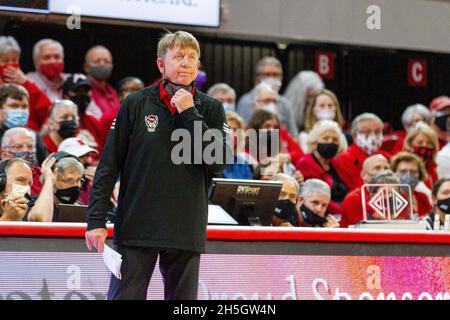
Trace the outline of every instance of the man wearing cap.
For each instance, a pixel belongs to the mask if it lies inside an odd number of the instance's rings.
[[[79,124],[80,131],[77,133],[77,137],[85,141],[92,148],[97,150],[101,153],[103,147],[104,141],[102,133],[102,125],[100,121],[86,112],[86,110],[92,99],[92,89],[90,81],[85,75],[77,73],[69,77],[64,83],[62,88],[63,90],[64,99],[72,100],[78,107]]]
[[[63,151],[73,155],[79,158],[85,169],[84,176],[84,180],[81,187],[81,194],[79,198],[79,203],[87,205],[89,201],[89,196],[92,189],[92,185],[97,165],[94,165],[94,157],[98,155],[98,151],[88,146],[86,142],[79,138],[68,138],[61,143],[58,148],[58,152]]]
[[[446,96],[441,96],[432,100],[430,104],[430,109],[432,112],[434,119],[433,129],[435,130],[437,136],[439,141],[439,146],[441,150],[450,140],[450,135],[448,131],[447,125],[450,113],[450,97]]]

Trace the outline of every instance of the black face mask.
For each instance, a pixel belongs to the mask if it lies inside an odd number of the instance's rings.
[[[290,223],[292,225],[297,227],[299,226],[298,219],[297,211],[295,206],[291,201],[286,199],[287,200],[278,200],[276,207],[274,211],[274,215],[279,218],[285,221]]]
[[[34,152],[24,151],[22,152],[14,153],[13,157],[16,158],[20,158],[28,162],[29,162],[32,167],[36,165],[37,163],[36,153]]]
[[[74,102],[78,107],[78,112],[80,116],[84,115],[85,111],[87,107],[91,101],[91,97],[87,94],[81,94],[77,95],[70,97],[70,100]]]
[[[319,143],[317,146],[317,151],[322,157],[326,159],[330,159],[334,157],[337,153],[338,149],[339,146],[337,144],[333,143]]]
[[[439,200],[438,199],[437,206],[439,209],[447,214],[450,214],[450,197],[445,199]]]
[[[435,118],[435,123],[438,128],[443,131],[448,131],[450,128],[448,128],[448,120],[449,114],[444,114],[446,115],[439,116]]]
[[[60,136],[64,139],[69,138],[74,136],[78,128],[78,126],[77,121],[73,120],[67,120],[65,121],[61,121],[60,124],[60,129],[57,131]]]
[[[169,95],[172,96],[180,89],[184,89],[188,91],[188,92],[192,92],[194,82],[186,86],[187,85],[178,84],[167,79],[164,79],[163,82],[163,86],[166,90]]]
[[[75,187],[57,190],[56,194],[55,195],[61,203],[66,204],[73,204],[79,198],[81,191],[79,187],[75,186]]]
[[[318,226],[322,227],[327,221],[327,219],[316,214],[311,210],[304,205],[302,205],[300,210],[303,218],[305,222],[313,226]]]
[[[94,78],[99,81],[106,81],[111,75],[113,69],[112,67],[100,65],[101,66],[90,66],[89,69],[89,74]]]

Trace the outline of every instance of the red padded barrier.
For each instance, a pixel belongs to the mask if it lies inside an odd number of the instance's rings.
[[[207,238],[210,240],[273,241],[308,241],[341,242],[406,243],[433,243],[450,244],[450,233],[441,232],[425,231],[376,230],[344,229],[295,228],[255,227],[238,227],[208,226]],[[47,223],[25,222],[0,222],[0,236],[47,237],[70,237],[83,238],[86,230],[86,223]],[[108,236],[113,237],[113,225],[108,226]]]

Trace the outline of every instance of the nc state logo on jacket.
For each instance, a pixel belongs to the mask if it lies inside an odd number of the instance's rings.
[[[148,115],[146,116],[145,117],[145,121],[147,128],[148,132],[154,132],[158,124],[158,116],[156,115]]]

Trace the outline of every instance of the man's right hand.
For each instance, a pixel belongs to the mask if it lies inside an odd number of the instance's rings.
[[[11,195],[5,199],[1,201],[2,211],[3,209],[2,216],[2,220],[7,221],[21,221],[25,215],[27,211],[28,207],[28,200],[24,196],[18,195]]]
[[[99,253],[103,253],[104,248],[104,244],[106,240],[108,233],[107,229],[103,228],[98,228],[86,232],[85,235],[87,247],[90,251],[94,246],[98,251]]]

